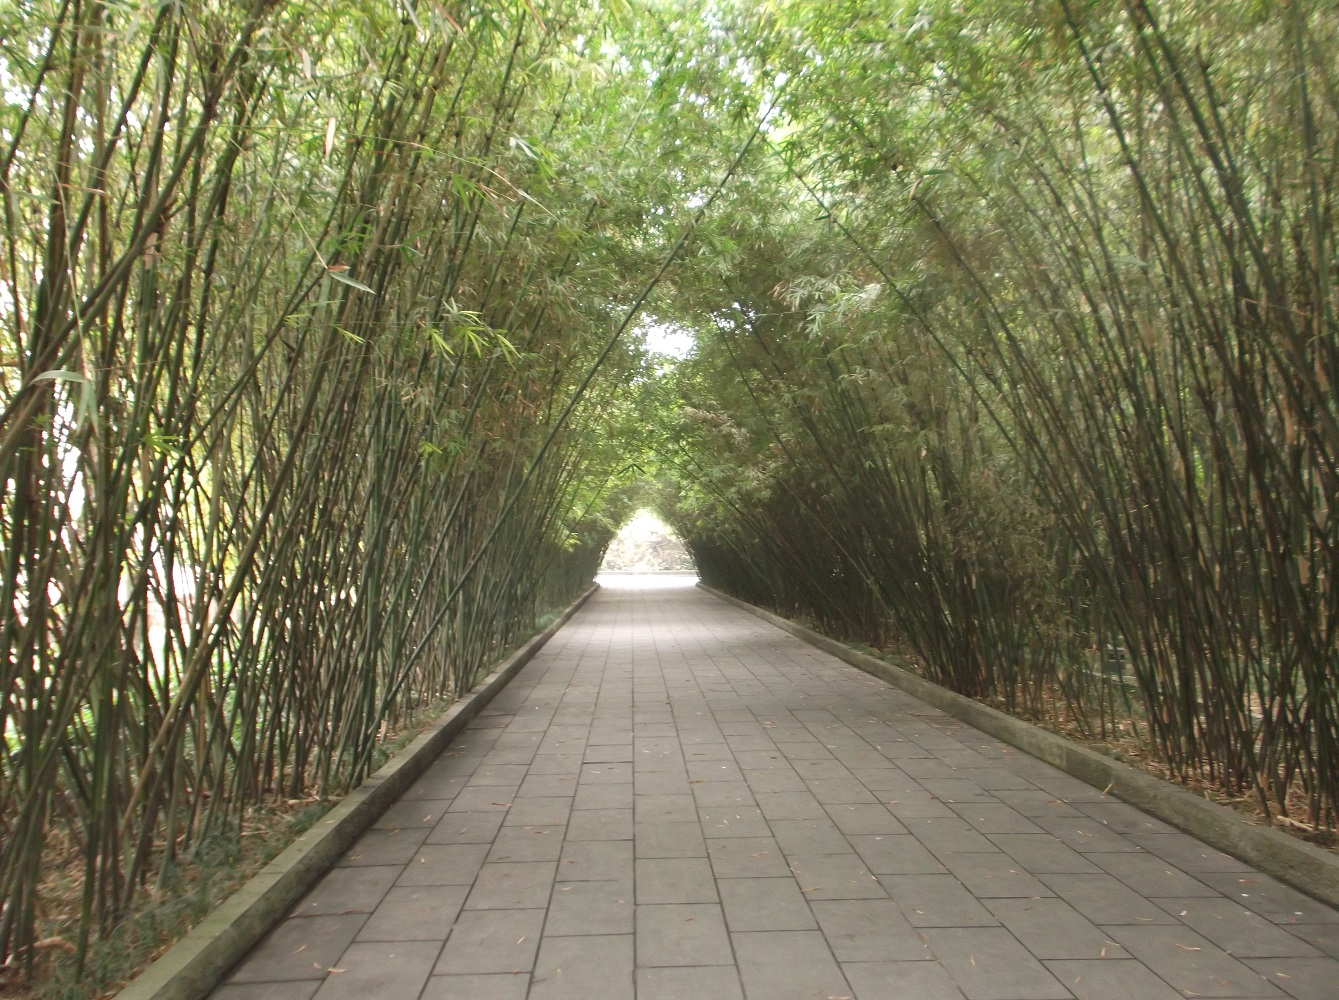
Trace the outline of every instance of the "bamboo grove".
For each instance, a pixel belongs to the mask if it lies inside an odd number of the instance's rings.
[[[6,75],[0,174],[4,203],[0,457],[4,658],[0,662],[0,953],[31,963],[35,938],[63,932],[79,963],[145,892],[166,892],[204,844],[235,838],[254,809],[335,796],[370,772],[384,738],[469,688],[544,610],[565,605],[591,581],[607,536],[600,499],[617,485],[623,460],[608,438],[619,408],[602,373],[625,378],[636,362],[616,339],[645,267],[630,253],[617,274],[590,249],[612,226],[593,152],[625,146],[625,170],[638,154],[623,118],[583,94],[579,33],[599,31],[599,13],[530,7],[245,2],[142,4],[69,0],[11,5],[0,12]],[[46,897],[57,876],[82,886],[71,914]]]
[[[858,0],[830,5],[788,4],[767,21],[777,43],[772,69],[791,74],[767,163],[791,212],[751,206],[757,225],[741,242],[714,302],[701,303],[700,350],[680,375],[681,415],[670,427],[666,505],[708,582],[865,644],[903,643],[933,680],[1156,760],[1174,776],[1250,800],[1280,822],[1325,836],[1339,811],[1339,599],[1335,585],[1339,436],[1336,203],[1339,186],[1339,19],[1330,5],[1303,3],[925,3],[895,7]]]
[[[259,816],[341,794],[381,761],[385,740],[467,690],[510,644],[589,584],[613,528],[648,496],[681,533],[707,582],[857,642],[908,649],[926,675],[954,689],[1154,760],[1173,777],[1217,788],[1319,838],[1339,822],[1339,597],[1334,586],[1339,448],[1336,197],[1339,187],[1339,15],[1319,0],[846,0],[576,2],[18,0],[0,8],[0,632],[0,955],[32,966],[43,935],[66,934],[81,968],[145,898],[167,895],[214,844],[236,844]],[[695,335],[688,358],[653,361],[635,343],[643,305],[654,321]]]

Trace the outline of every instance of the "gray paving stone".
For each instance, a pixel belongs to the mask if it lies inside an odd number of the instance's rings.
[[[1101,926],[1131,924],[1166,924],[1176,922],[1174,918],[1156,905],[1108,875],[1076,874],[1042,874],[1037,877],[1053,891],[1094,923]]]
[[[578,785],[577,776],[572,774],[552,774],[530,773],[522,782],[516,794],[516,798],[547,797],[575,797]]]
[[[434,975],[430,977],[421,995],[421,1000],[526,1000],[530,979],[529,973],[465,975]]]
[[[699,817],[705,836],[715,838],[736,836],[743,837],[767,836],[772,832],[768,824],[757,807],[706,806],[699,810]]]
[[[947,871],[942,863],[922,845],[920,841],[909,835],[884,836],[880,835],[855,835],[848,838],[851,845],[862,858],[872,873],[878,875],[911,874],[938,874]]]
[[[826,805],[827,813],[839,830],[845,835],[892,835],[906,833],[906,829],[892,814],[886,807],[878,803],[846,803]]]
[[[707,851],[700,824],[696,822],[668,822],[638,825],[635,829],[635,855],[639,858],[707,857]]]
[[[527,1000],[634,1000],[635,990],[633,978],[634,944],[632,935],[594,936],[582,937],[554,937],[543,940]]]
[[[1220,895],[1216,889],[1179,870],[1161,858],[1145,853],[1132,854],[1122,853],[1092,854],[1094,862],[1137,893],[1147,897],[1191,896],[1215,896]]]
[[[852,846],[846,837],[831,819],[826,816],[812,820],[776,820],[768,824],[773,836],[787,855],[800,853],[807,854],[840,853],[852,851]]]
[[[633,874],[633,844],[629,841],[569,841],[563,846],[558,877],[565,881],[625,881],[631,879]]]
[[[764,817],[769,821],[786,820],[816,820],[828,817],[824,807],[808,790],[787,792],[760,792],[755,795],[756,803]]]
[[[697,820],[698,814],[698,806],[690,791],[675,794],[649,793],[635,796],[632,801],[634,820],[634,824],[646,824],[666,822],[685,822]]]
[[[225,985],[218,988],[210,995],[214,1000],[309,1000],[320,986],[320,980]]]
[[[731,933],[746,997],[750,1000],[813,1000],[817,997],[851,997],[851,991],[823,936],[816,931],[768,931],[747,933]]]
[[[979,831],[963,819],[955,815],[945,816],[909,817],[898,814],[906,829],[934,854],[951,853],[983,852],[996,850],[994,845]]]
[[[1136,961],[1061,960],[1044,963],[1056,978],[1079,1000],[1185,1000],[1185,995],[1173,989],[1146,966]]]
[[[1035,897],[1052,895],[1052,891],[1009,856],[1001,852],[974,852],[970,853],[943,853],[938,856],[952,874],[958,878],[974,896],[982,900],[999,897]]]
[[[634,928],[634,890],[631,880],[623,881],[558,882],[551,897],[544,933],[548,936],[633,934]]]
[[[969,1000],[1069,1000],[1070,992],[1003,927],[949,928],[927,929],[924,934],[931,951]]]
[[[320,1000],[365,1000],[370,996],[415,997],[420,993],[431,972],[441,946],[436,942],[400,941],[355,943],[349,946],[336,967],[332,969],[314,996]]]
[[[1081,855],[1049,833],[1034,834],[990,834],[987,839],[1032,873],[1101,873],[1101,869],[1088,858]]]
[[[1252,872],[1248,873],[1201,873],[1199,880],[1217,889],[1225,895],[1278,924],[1339,924],[1339,910],[1334,910],[1263,874]]]
[[[611,784],[579,785],[572,804],[573,810],[605,809],[629,809],[633,807],[633,791],[631,782],[617,785]]]
[[[1148,966],[1170,985],[1188,996],[1217,997],[1252,997],[1283,996],[1256,971],[1229,955],[1186,926],[1178,924],[1172,927],[1140,926],[1109,927],[1109,933],[1135,957]]]
[[[757,805],[756,797],[745,782],[724,781],[716,782],[696,781],[690,782],[693,796],[699,808],[710,806],[739,807],[751,807]]]
[[[466,910],[462,912],[441,953],[434,970],[439,975],[502,973],[528,973],[533,966],[545,918],[543,909],[495,909],[491,910]]]
[[[806,854],[790,854],[787,859],[803,894],[811,901],[829,899],[841,900],[883,898],[888,897],[877,876],[871,873],[859,855],[853,853],[812,855]]]
[[[256,983],[292,980],[318,980],[324,978],[328,969],[334,967],[365,921],[366,915],[348,915],[290,918],[282,922],[257,946],[228,978],[229,983]]]
[[[524,861],[558,861],[561,852],[565,829],[561,826],[540,826],[536,827],[508,826],[499,831],[486,858],[487,862]]]
[[[501,811],[470,813],[470,812],[448,812],[426,837],[426,844],[492,843],[506,814]]]
[[[430,885],[469,885],[474,881],[490,849],[490,844],[424,844],[414,855],[397,880],[397,884],[403,886]]]
[[[1128,953],[1104,931],[1087,919],[1064,900],[1054,897],[1036,898],[1003,898],[982,900],[985,907],[1035,956],[1042,959],[1073,959],[1078,960],[1128,958]]]
[[[744,1000],[738,972],[732,960],[728,966],[638,968],[636,972],[636,1000]]]
[[[335,867],[294,907],[291,915],[305,917],[372,912],[403,869],[398,866]]]
[[[953,875],[895,875],[881,876],[881,882],[886,892],[897,903],[910,924],[920,928],[943,927],[968,927],[996,924],[995,918],[981,903],[972,896]]]
[[[386,810],[373,826],[374,830],[392,830],[421,827],[428,828],[435,826],[450,805],[453,797],[438,799],[401,799]]]
[[[633,810],[629,809],[574,809],[569,816],[566,836],[569,841],[594,840],[631,840],[633,835]]]
[[[811,901],[811,909],[834,955],[839,962],[896,962],[926,960],[932,957],[920,934],[908,923],[895,903],[890,898],[876,899]]]
[[[490,863],[483,865],[465,904],[466,909],[521,909],[547,906],[557,867],[553,862],[509,862],[505,863]]]
[[[429,832],[427,828],[415,829],[374,829],[363,835],[339,861],[337,867],[393,865],[403,865],[409,862]]]
[[[1320,957],[1321,953],[1296,933],[1297,926],[1281,927],[1235,901],[1222,896],[1161,899],[1154,900],[1158,905],[1224,950],[1239,958]]]
[[[706,842],[708,855],[716,878],[765,877],[785,877],[791,874],[791,869],[775,840],[769,837],[716,838]]]
[[[565,825],[573,806],[573,798],[547,796],[539,797],[517,798],[509,810],[503,822],[503,826],[536,826]]]
[[[1128,834],[1127,837],[1144,849],[1188,873],[1221,872],[1248,873],[1252,870],[1250,866],[1191,837],[1181,833],[1163,834]]]
[[[444,942],[463,905],[468,889],[464,886],[429,886],[425,887],[392,887],[367,919],[356,938],[360,941],[434,940]]]
[[[1324,958],[1272,958],[1268,959],[1248,959],[1245,964],[1255,970],[1268,982],[1289,996],[1302,1000],[1334,1000],[1339,984],[1336,980],[1334,961]]]
[[[843,963],[841,967],[858,1000],[963,1000],[962,993],[942,966],[932,961],[896,961]]]
[[[1033,817],[1037,825],[1054,835],[1073,849],[1084,855],[1113,852],[1135,852],[1142,850],[1134,842],[1109,829],[1090,817],[1080,816]]]
[[[817,926],[807,901],[792,877],[782,878],[755,878],[721,879],[717,884],[728,927],[732,932],[786,930],[806,930]]]
[[[719,900],[709,861],[705,858],[670,858],[666,859],[637,859],[635,863],[636,877],[636,900],[638,904],[673,903],[713,903]]]
[[[659,904],[636,906],[636,963],[638,967],[734,965],[734,959],[721,908],[719,904]]]

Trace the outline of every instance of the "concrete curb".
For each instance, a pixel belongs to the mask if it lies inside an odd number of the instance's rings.
[[[1178,785],[1167,782],[966,697],[800,625],[699,583],[701,589],[900,689],[974,727],[1008,743],[1069,774],[1124,801],[1328,905],[1339,907],[1339,857],[1273,828],[1255,823],[1231,809],[1206,799]]]
[[[594,583],[555,622],[516,651],[406,747],[350,793],[312,828],[287,848],[118,994],[119,1000],[202,1000],[266,933],[288,913],[294,904],[423,772],[458,734],[506,685],[599,588]]]

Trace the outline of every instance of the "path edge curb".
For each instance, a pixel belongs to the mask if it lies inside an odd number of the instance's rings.
[[[1183,787],[1158,778],[943,687],[885,661],[863,653],[829,637],[699,582],[698,586],[711,595],[760,618],[823,651],[898,688],[980,730],[1022,750],[1084,782],[1118,798],[1332,907],[1339,907],[1339,858],[1271,827],[1252,822],[1230,808],[1204,798]]]
[[[494,670],[402,750],[346,796],[310,830],[300,836],[117,994],[118,1000],[204,1000],[226,974],[277,924],[303,895],[448,746],[451,740],[482,710],[584,604],[600,587],[593,582],[554,622],[501,662]]]

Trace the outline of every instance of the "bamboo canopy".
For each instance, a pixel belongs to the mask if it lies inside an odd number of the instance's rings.
[[[1339,244],[1339,17],[1331,4],[1041,0],[574,2],[21,0],[0,9],[0,726],[0,958],[36,975],[47,939],[68,944],[71,982],[108,963],[132,918],[235,856],[258,826],[299,822],[371,773],[393,741],[472,686],[501,654],[589,583],[615,530],[640,506],[653,506],[684,540],[706,582],[856,642],[904,651],[930,679],[1143,761],[1325,842],[1339,820],[1339,531],[1331,514],[1339,488]],[[670,327],[689,340],[682,357],[656,351],[647,332]]]

